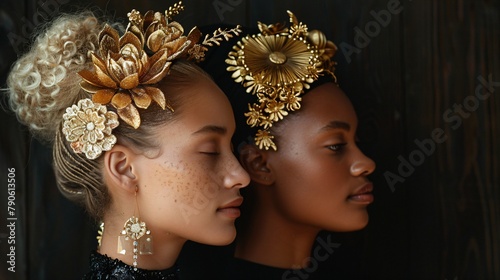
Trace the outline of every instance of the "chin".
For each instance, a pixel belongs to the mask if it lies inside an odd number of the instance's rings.
[[[335,226],[337,227],[325,228],[324,230],[335,232],[352,232],[361,230],[365,228],[367,224],[366,222],[365,224],[361,225],[356,225],[341,227]]]
[[[324,230],[326,230],[336,232],[349,232],[361,230],[365,228],[368,225],[369,219],[368,213],[364,213],[364,215],[357,217],[353,219],[347,219],[347,221],[343,223],[339,223],[339,221],[333,221],[329,226],[324,228]]]
[[[203,244],[217,246],[223,246],[231,244],[234,240],[236,236],[236,231],[234,227],[230,230],[224,230],[213,232],[208,235],[203,236],[202,238],[192,239],[192,241]]]
[[[352,229],[348,231],[356,231],[364,229],[368,224],[368,219],[367,221],[358,225],[352,227]]]
[[[234,234],[227,238],[218,238],[218,240],[213,240],[215,241],[211,244],[209,245],[219,246],[223,246],[231,244],[235,239],[236,235],[237,234]]]

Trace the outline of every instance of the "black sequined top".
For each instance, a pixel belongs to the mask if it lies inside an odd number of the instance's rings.
[[[342,279],[352,279],[350,278],[339,278],[330,272],[326,274],[318,270],[318,267],[312,267],[297,269],[288,269],[273,267],[241,259],[234,257],[236,258],[231,259],[225,270],[224,277],[225,280],[279,280],[301,280],[305,279],[310,280],[319,280]]]
[[[286,269],[278,268],[273,267],[260,264],[237,258],[231,259],[225,274],[225,278],[223,279],[229,280],[233,279],[244,280],[254,280],[256,279],[263,280],[301,279],[302,278],[288,278],[288,273]]]
[[[90,272],[83,277],[83,280],[178,280],[178,270],[175,266],[165,270],[146,270],[137,268],[135,271],[133,266],[128,265],[117,259],[112,259],[105,255],[102,255],[94,251],[90,257]]]

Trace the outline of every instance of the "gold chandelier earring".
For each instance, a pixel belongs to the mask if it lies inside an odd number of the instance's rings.
[[[138,259],[138,255],[149,255],[153,254],[152,239],[151,233],[148,229],[145,222],[141,221],[140,218],[139,209],[137,201],[137,196],[138,188],[136,185],[135,196],[135,201],[134,215],[126,221],[120,235],[118,237],[118,247],[117,252],[124,255],[129,254],[131,251],[133,255],[133,264],[134,270],[137,270]],[[137,209],[137,218],[135,215]]]

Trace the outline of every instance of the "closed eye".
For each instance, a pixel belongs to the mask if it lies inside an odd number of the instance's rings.
[[[218,152],[199,152],[202,154],[210,155],[211,156],[216,156],[221,154]]]
[[[343,148],[348,144],[346,143],[341,143],[332,145],[325,146],[329,149],[335,152],[339,152],[343,150]]]

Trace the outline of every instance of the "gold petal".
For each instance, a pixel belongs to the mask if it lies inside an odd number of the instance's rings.
[[[113,129],[119,126],[119,124],[116,113],[112,111],[109,111],[105,113],[106,119],[106,130],[110,128],[109,132],[105,132],[108,134],[110,134],[112,129]]]
[[[113,28],[107,24],[106,24],[102,31],[100,32],[99,37],[99,47],[101,52],[101,56],[106,56],[108,51],[117,52],[119,51],[119,48],[118,44],[120,36],[119,37],[118,31]]]
[[[146,27],[144,32],[146,40],[153,32],[160,29],[159,26],[158,22],[154,23],[152,23],[148,25],[143,25]]]
[[[85,91],[92,94],[103,88],[91,84],[84,80],[80,82],[80,87]]]
[[[168,60],[171,61],[172,61],[183,55],[187,53],[187,51],[185,50],[192,48],[193,44],[194,43],[188,40],[179,48],[175,54],[169,56]]]
[[[258,27],[261,32],[262,33],[264,34],[269,33],[269,29],[268,29],[267,25],[263,24],[262,22],[258,21],[257,23]]]
[[[128,76],[123,79],[120,83],[120,88],[125,89],[132,89],[138,86],[139,84],[139,77],[137,73],[135,73],[133,74]]]
[[[112,59],[115,61],[121,60],[119,59],[122,57],[120,53],[110,53],[112,52],[108,53],[107,59],[111,58]]]
[[[91,143],[91,144],[95,144],[97,141],[98,140],[97,133],[96,133],[92,131],[93,132],[87,132],[86,136],[85,134],[83,140],[85,140]]]
[[[163,26],[167,26],[167,22],[165,17],[162,13],[158,12],[155,12],[154,15],[155,20],[156,20]]]
[[[116,137],[114,135],[110,135],[103,140],[102,144],[102,148],[104,151],[108,151],[113,147],[116,142]]]
[[[291,11],[287,10],[287,12],[290,18],[290,22],[294,25],[298,25],[299,23],[296,17]]]
[[[183,53],[186,48],[191,45],[192,45],[192,41],[186,39],[188,38],[184,36],[169,42],[165,43],[163,47],[169,49],[169,60],[170,60],[176,59],[176,57]]]
[[[139,40],[142,46],[144,42],[144,35],[140,29],[138,27],[134,25],[130,25],[127,31],[133,33]]]
[[[135,73],[139,73],[141,70],[142,65],[136,60],[123,60],[125,61],[121,61],[121,68],[125,76],[129,76]]]
[[[81,76],[84,81],[94,86],[101,87],[102,87],[102,83],[101,82],[95,73],[88,70],[81,70],[81,71],[77,73]]]
[[[131,44],[135,46],[137,50],[142,50],[143,46],[142,47],[141,41],[134,33],[130,32],[127,32],[120,38],[119,43],[121,48],[127,44]]]
[[[157,52],[150,57],[148,59],[148,63],[152,65],[149,66],[151,66],[157,62],[157,61],[161,60],[165,60],[168,56],[169,54],[167,49],[161,49],[161,50]]]
[[[93,53],[91,53],[92,62],[93,62],[95,68],[96,66],[98,67],[103,71],[107,71],[105,70],[106,68],[105,61],[104,61],[99,57]]]
[[[134,100],[135,105],[139,108],[147,109],[149,106],[151,102],[151,97],[147,94],[145,89],[140,87],[138,87],[136,88],[131,90],[132,94],[133,102]]]
[[[326,45],[327,44],[327,40],[326,35],[322,32],[318,30],[312,30],[308,32],[308,37],[311,42],[319,49],[323,49]]]
[[[144,51],[141,58],[140,57],[140,62],[142,66],[139,73],[140,81],[144,75],[144,74],[148,72],[150,68],[150,66],[147,54]]]
[[[193,42],[198,42],[202,36],[202,32],[196,27],[193,27],[187,36],[187,39]]]
[[[66,138],[68,141],[73,142],[77,141],[80,137],[85,131],[86,130],[82,127],[77,127],[71,131],[71,134],[67,135]]]
[[[159,88],[153,87],[146,87],[144,88],[149,96],[163,109],[168,108],[172,111],[174,111],[174,110],[170,103],[166,99],[164,94]]]
[[[113,88],[117,88],[117,84],[113,79],[112,77],[108,76],[108,73],[101,70],[100,68],[96,67],[95,69],[95,73],[100,82],[100,85],[103,87]]]
[[[237,60],[231,59],[227,59],[225,60],[226,64],[231,65],[233,66],[230,66],[227,68],[228,71],[233,71],[238,68],[233,67],[238,65],[236,61]],[[230,67],[232,68],[230,69],[229,67]]]
[[[182,25],[179,23],[175,21],[171,22],[167,25],[167,28],[172,29],[172,28],[177,30],[179,31],[175,33],[180,33],[180,34],[184,33],[184,29]],[[200,35],[201,37],[201,34]]]
[[[132,101],[129,94],[120,92],[114,95],[111,101],[112,105],[117,109],[122,109],[130,105]]]
[[[96,103],[103,104],[107,104],[110,102],[114,95],[116,91],[115,90],[107,89],[100,89],[102,90],[98,90],[92,97],[92,101]]]
[[[236,69],[230,70],[229,67],[227,68],[228,71],[234,71],[231,76],[234,80],[235,78],[239,78],[241,76],[240,70],[236,70],[237,68]],[[235,72],[234,70],[236,70]],[[238,82],[238,81],[237,82]]]
[[[139,127],[141,122],[139,113],[136,107],[131,104],[129,104],[129,105],[123,108],[117,110],[117,113],[123,121],[131,126],[136,129]]]
[[[325,51],[328,55],[330,58],[334,56],[337,50],[337,46],[331,41],[327,41],[325,49]]]
[[[108,68],[108,72],[112,78],[116,81],[120,81],[124,79],[125,77],[120,65],[113,59],[110,57],[109,56],[107,60],[108,62],[107,66]]]
[[[144,79],[142,83],[143,84],[155,84],[161,81],[169,72],[170,66],[172,63],[171,61],[167,61],[169,62],[165,62],[162,66],[160,62],[157,63],[159,67],[163,67],[159,73],[152,77],[151,78],[148,72],[147,76]],[[151,70],[150,73],[152,72]]]
[[[150,66],[148,70],[142,78],[140,79],[142,84],[154,84],[158,82],[165,77],[168,73],[169,68],[172,62],[168,61],[167,60],[168,53],[166,49],[163,49],[151,57],[149,62]]]
[[[153,32],[152,32],[150,36],[147,39],[146,45],[151,51],[156,52],[159,50],[163,43],[163,40],[166,36],[165,32],[162,30],[157,30]]]
[[[151,10],[150,10],[145,13],[143,21],[143,27],[149,27],[154,20],[154,12]]]

